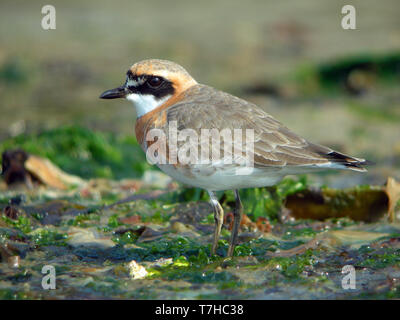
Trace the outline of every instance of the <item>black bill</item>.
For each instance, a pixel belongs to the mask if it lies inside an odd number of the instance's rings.
[[[120,87],[108,90],[102,93],[100,96],[101,99],[110,99],[121,98],[125,98],[128,92],[124,85]]]

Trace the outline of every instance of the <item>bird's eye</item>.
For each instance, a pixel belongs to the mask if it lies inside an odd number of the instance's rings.
[[[152,77],[152,78],[147,81],[147,82],[150,87],[155,88],[159,87],[162,83],[163,82],[161,78],[157,77]]]

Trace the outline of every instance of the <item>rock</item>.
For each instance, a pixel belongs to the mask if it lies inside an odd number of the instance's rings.
[[[18,209],[13,206],[6,206],[3,211],[4,215],[8,218],[13,220],[17,220],[20,213]]]
[[[154,267],[159,268],[167,266],[173,264],[173,259],[171,258],[160,258],[152,263],[151,266]]]
[[[189,231],[191,231],[191,229],[189,228],[184,224],[180,222],[176,221],[174,222],[173,222],[171,226],[171,230],[177,233],[181,233]]]
[[[25,163],[25,168],[33,175],[38,178],[41,182],[47,186],[65,190],[72,186],[79,186],[84,184],[84,180],[76,176],[71,175],[64,172],[50,161],[50,160],[36,156],[30,155]]]
[[[85,183],[82,179],[76,176],[70,175],[64,172],[50,161],[50,160],[33,155],[30,155],[23,150],[17,149],[19,150],[8,150],[2,153],[2,174],[7,185],[25,184],[29,188],[33,188],[34,183],[40,183],[53,188],[65,190],[72,186],[79,186]]]
[[[163,232],[160,232],[155,230],[151,228],[146,226],[144,228],[137,241],[138,243],[142,242],[151,241],[155,240],[159,238],[163,235]]]
[[[394,178],[390,177],[389,177],[386,183],[386,185],[385,190],[389,200],[389,204],[388,213],[389,219],[391,222],[395,222],[396,218],[396,214],[395,210],[398,202],[399,202],[400,198],[400,183],[395,180]]]
[[[24,184],[28,186],[28,187],[32,187],[32,177],[26,169],[25,167],[25,163],[29,156],[24,150],[16,149],[18,150],[7,150],[2,153],[2,173],[5,182],[8,186],[13,185],[20,184]]]
[[[20,257],[18,256],[11,256],[7,258],[8,262],[8,265],[12,268],[18,268],[20,265]]]
[[[110,239],[106,238],[102,238],[100,234],[95,230],[91,228],[90,229],[76,228],[75,227],[70,229],[68,233],[69,237],[68,238],[67,243],[73,247],[84,246],[103,248],[109,248],[114,246],[116,244]]]
[[[138,264],[135,260],[133,260],[128,264],[129,272],[131,278],[136,279],[142,279],[146,277],[148,273],[146,269],[142,266]]]
[[[190,225],[186,225],[178,221],[174,221],[171,226],[171,230],[176,233],[183,234],[185,234],[191,237],[198,237],[201,235],[193,230],[194,228]]]

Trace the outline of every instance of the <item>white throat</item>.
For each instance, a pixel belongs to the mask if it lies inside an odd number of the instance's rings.
[[[138,118],[155,109],[160,106],[165,102],[172,96],[168,95],[161,99],[156,99],[153,95],[149,95],[137,94],[133,93],[126,96],[126,99],[132,101],[136,109],[137,116]]]

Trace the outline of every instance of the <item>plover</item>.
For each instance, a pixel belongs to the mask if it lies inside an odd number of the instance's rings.
[[[150,59],[135,63],[127,72],[125,83],[120,87],[106,91],[99,97],[104,99],[125,98],[133,102],[137,115],[135,130],[137,139],[145,152],[149,151],[156,139],[149,139],[149,134],[156,129],[166,134],[158,137],[157,141],[165,140],[166,148],[157,150],[155,154],[160,153],[166,161],[157,164],[160,169],[173,178],[187,185],[202,188],[208,191],[214,211],[215,227],[211,253],[215,255],[223,222],[224,212],[214,192],[224,190],[234,190],[236,202],[236,206],[233,213],[234,221],[227,255],[232,257],[236,243],[243,209],[239,194],[239,189],[274,185],[285,176],[289,174],[296,174],[325,169],[348,169],[363,172],[367,170],[362,166],[367,164],[366,160],[349,156],[320,145],[312,143],[294,133],[262,109],[254,104],[209,86],[197,83],[185,69],[176,63],[164,60]],[[233,155],[226,152],[227,143],[209,148],[209,139],[204,149],[208,162],[185,162],[176,155],[181,147],[185,147],[184,153],[194,145],[187,146],[184,141],[178,141],[177,150],[172,150],[171,126],[180,131],[188,129],[200,136],[202,130],[216,130],[220,132],[224,129],[246,133],[251,133],[252,141],[248,140],[240,133],[239,145],[233,139]],[[224,153],[221,158],[213,158],[215,147]],[[251,163],[245,161],[245,149],[250,151]],[[199,146],[203,146],[206,141],[200,139]],[[234,161],[225,161],[228,154]]]

